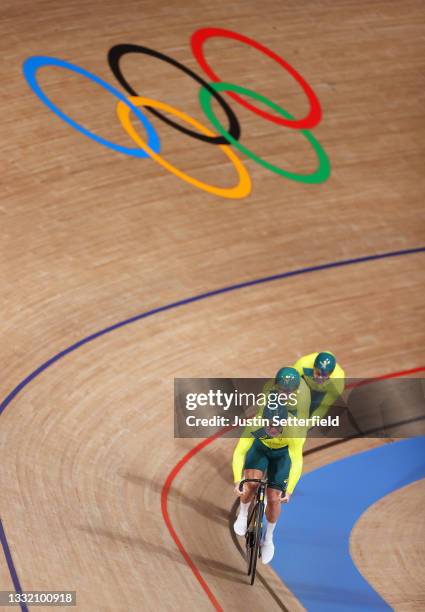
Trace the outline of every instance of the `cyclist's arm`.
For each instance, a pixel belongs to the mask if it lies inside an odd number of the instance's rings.
[[[304,367],[308,368],[312,368],[313,366],[314,360],[317,354],[318,353],[311,353],[313,354],[306,355],[298,359],[293,366],[298,372],[302,377],[304,373]]]
[[[258,428],[256,427],[251,427],[247,426],[244,430],[243,434],[239,440],[234,450],[232,466],[233,470],[234,480],[235,483],[240,482],[242,479],[245,457],[248,451],[251,447],[255,438],[250,434]],[[263,394],[265,395],[266,401],[271,389],[273,388],[274,382],[272,378],[265,383],[263,390]],[[262,417],[264,406],[260,405],[255,416],[258,417]]]
[[[309,388],[305,381],[302,378],[300,385],[297,395],[296,411],[296,415],[298,419],[305,419],[309,417],[309,413],[311,401],[311,393]],[[298,436],[303,438],[303,435]]]
[[[241,437],[238,442],[235,448],[233,455],[233,460],[232,464],[234,479],[234,483],[242,481],[242,476],[245,459],[246,454],[251,447],[254,441],[254,437]]]
[[[345,386],[344,379],[344,374],[343,370],[339,368],[342,375],[338,374],[338,378],[332,378],[332,385],[330,389],[324,396],[318,407],[316,409],[311,416],[324,417],[327,413],[329,409],[342,394]]]
[[[287,489],[288,493],[292,494],[295,487],[298,482],[302,472],[303,462],[303,446],[306,438],[292,438],[289,443],[288,446],[289,455],[291,460],[291,466],[288,480]]]

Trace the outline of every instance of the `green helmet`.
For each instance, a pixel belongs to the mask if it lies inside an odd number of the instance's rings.
[[[296,369],[292,367],[282,367],[277,373],[275,379],[275,383],[280,387],[286,391],[295,391],[299,388],[301,381],[300,375]]]
[[[336,366],[336,361],[335,357],[332,353],[328,352],[319,352],[315,359],[314,364],[314,368],[318,370],[322,376],[329,376],[334,370]]]

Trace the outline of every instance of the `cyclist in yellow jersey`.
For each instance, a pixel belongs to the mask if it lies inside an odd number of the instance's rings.
[[[257,489],[256,483],[245,483],[243,492],[239,492],[239,483],[243,478],[261,478],[267,473],[268,481],[284,487],[284,493],[272,486],[267,489],[267,505],[266,510],[267,526],[261,548],[261,557],[264,564],[270,562],[274,553],[273,532],[281,510],[281,502],[288,503],[295,487],[301,475],[303,462],[303,447],[306,435],[306,428],[293,430],[295,429],[270,426],[264,428],[246,427],[233,453],[233,470],[235,485],[235,491],[240,497],[240,509],[234,528],[235,534],[244,536],[247,528],[248,509]],[[267,396],[266,406],[258,411],[257,415],[267,419],[271,413],[269,397],[272,391],[286,393],[288,398],[284,408],[279,414],[279,418],[285,418],[281,412],[300,418],[308,418],[311,398],[308,386],[295,369],[290,367],[284,367],[279,370],[275,379],[265,384],[264,392]]]
[[[337,398],[342,394],[345,385],[344,381],[345,377],[344,371],[336,361],[335,356],[329,351],[313,353],[300,358],[293,366],[309,387],[311,394],[310,416],[324,417]]]

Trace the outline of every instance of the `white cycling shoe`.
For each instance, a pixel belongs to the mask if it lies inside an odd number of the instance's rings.
[[[247,516],[242,516],[239,514],[234,524],[233,529],[234,527],[234,532],[239,536],[244,536],[247,530]]]
[[[266,541],[262,543],[261,548],[261,555],[262,563],[264,564],[268,564],[272,559],[274,555],[275,548],[272,540],[266,542]]]

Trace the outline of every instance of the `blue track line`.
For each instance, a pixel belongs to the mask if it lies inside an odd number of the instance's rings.
[[[45,370],[59,360],[84,345],[96,339],[120,328],[162,312],[229,292],[291,277],[314,272],[387,258],[425,252],[425,247],[396,251],[327,263],[316,266],[308,267],[231,285],[187,298],[158,307],[117,323],[84,338],[58,353],[41,365],[16,386],[0,405],[0,415],[22,389],[26,387],[33,379],[37,377]]]
[[[4,529],[3,524],[0,517],[0,538],[5,556],[6,560],[15,590],[18,593],[22,593],[20,582],[15,568],[10,550]],[[28,608],[25,603],[21,603],[20,605],[22,612],[28,612]]]
[[[425,246],[404,250],[394,251],[322,264],[315,266],[306,267],[287,272],[264,277],[227,286],[187,298],[158,307],[124,320],[92,334],[73,344],[56,354],[33,371],[14,388],[0,404],[0,415],[20,392],[44,371],[58,361],[79,348],[105,335],[123,327],[154,315],[212,297],[245,288],[300,275],[310,273],[383,259],[425,252]],[[0,518],[0,537],[8,566],[16,591],[21,593],[21,588],[9,547]],[[27,612],[26,604],[21,604],[21,612]]]

